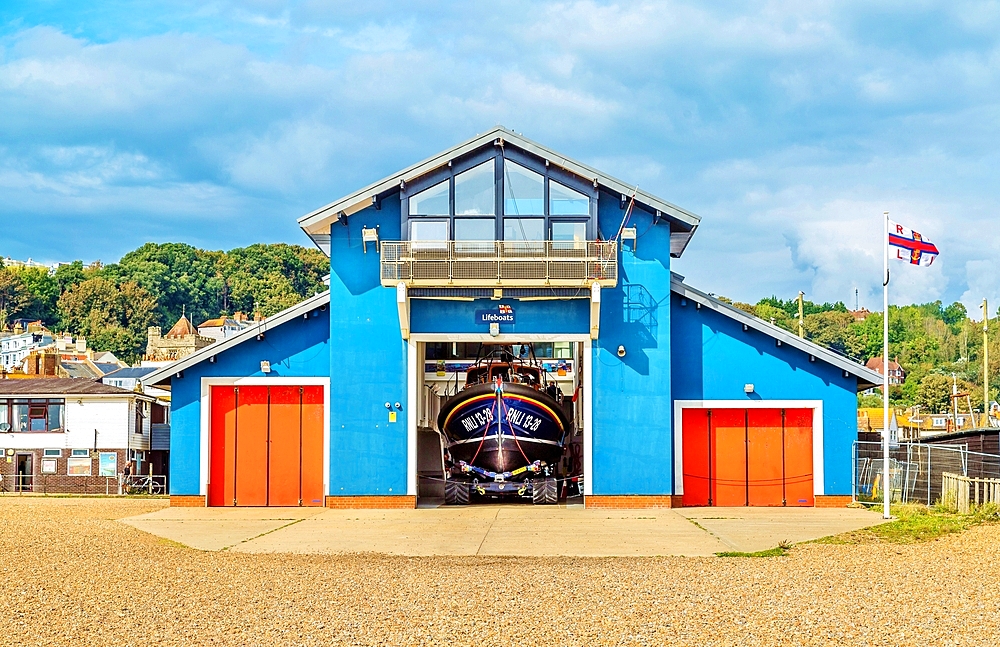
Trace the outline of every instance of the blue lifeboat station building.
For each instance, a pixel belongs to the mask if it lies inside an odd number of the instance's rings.
[[[442,501],[449,477],[448,441],[436,424],[441,405],[459,391],[484,348],[502,347],[531,360],[558,387],[570,427],[557,475],[560,495],[592,507],[751,506],[841,506],[850,501],[858,390],[877,384],[880,376],[856,362],[759,319],[686,283],[671,267],[698,230],[699,216],[499,126],[300,217],[300,228],[330,259],[329,289],[150,375],[146,381],[172,390],[171,505],[244,506],[412,507]]]

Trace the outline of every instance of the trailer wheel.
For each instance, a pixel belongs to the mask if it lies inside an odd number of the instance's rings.
[[[468,484],[460,481],[449,480],[445,482],[445,501],[446,505],[468,505],[470,497],[470,488]]]
[[[558,501],[558,488],[556,479],[552,478],[547,478],[543,479],[535,479],[532,483],[532,500],[535,505],[555,505]]]

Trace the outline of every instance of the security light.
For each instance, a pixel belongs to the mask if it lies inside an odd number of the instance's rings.
[[[619,345],[617,349],[617,353],[618,357],[624,357],[626,354],[626,350],[624,346],[623,345]]]

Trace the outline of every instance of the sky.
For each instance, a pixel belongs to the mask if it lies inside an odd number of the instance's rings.
[[[894,263],[892,302],[961,301],[975,315],[984,296],[1000,307],[1000,2],[809,2],[510,2],[258,1],[84,2],[0,2],[0,256],[47,261],[113,261],[146,241],[176,241],[216,250],[263,242],[310,244],[295,220],[311,210],[499,124],[700,215],[703,223],[675,269],[697,288],[749,302],[771,295],[848,303],[881,310],[882,212],[935,242],[942,253],[929,269]]]

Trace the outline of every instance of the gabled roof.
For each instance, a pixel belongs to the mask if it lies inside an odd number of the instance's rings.
[[[165,335],[166,338],[177,338],[188,335],[197,335],[198,333],[196,328],[191,323],[183,313],[181,317]]]
[[[156,370],[156,367],[124,367],[104,375],[102,379],[106,379],[110,378],[115,379],[141,379],[148,375]]]
[[[613,193],[630,196],[635,192],[635,201],[673,221],[670,255],[679,257],[699,224],[701,217],[591,167],[566,157],[502,126],[497,127],[395,173],[301,217],[298,224],[320,249],[329,255],[329,227],[343,215],[349,216],[371,205],[379,195],[398,189],[401,182],[408,182],[446,165],[455,158],[500,140],[537,156],[580,177],[594,182]]]
[[[34,379],[10,379],[0,380],[0,396],[40,397],[51,396],[81,395],[96,396],[136,396],[145,399],[151,398],[135,392],[104,384],[97,380],[73,378],[36,378]]]
[[[720,314],[767,335],[782,343],[798,349],[857,377],[859,389],[882,384],[882,376],[861,364],[832,350],[797,336],[783,329],[689,286],[683,282],[683,277],[672,272],[671,283],[671,291]]]
[[[177,361],[159,368],[147,375],[143,382],[146,387],[169,383],[172,376],[231,348],[251,339],[255,339],[258,335],[329,303],[330,299],[329,291],[324,291],[268,318],[254,322],[250,322],[249,326],[233,336],[204,347]]]

